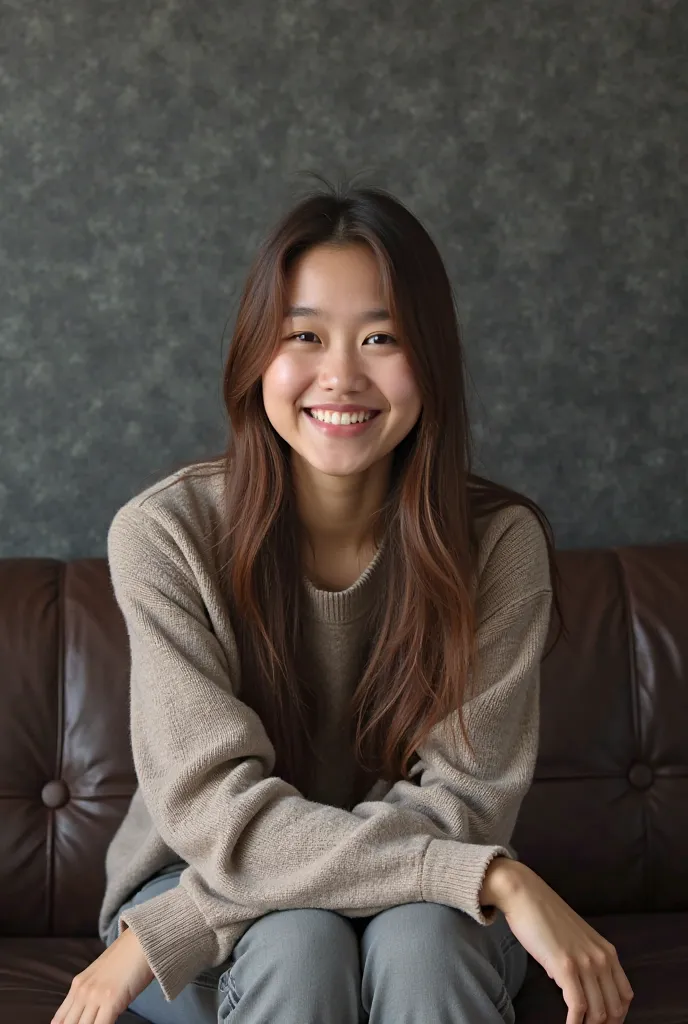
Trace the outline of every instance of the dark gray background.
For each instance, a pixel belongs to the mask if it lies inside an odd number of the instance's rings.
[[[560,548],[650,542],[687,538],[688,340],[687,256],[688,12],[686,2],[583,0],[398,0],[386,3],[141,0],[0,1],[0,555],[100,556],[112,514],[132,495],[182,462],[215,453],[225,442],[221,371],[241,285],[255,247],[275,220],[309,185],[297,172],[312,169],[336,180],[364,171],[360,181],[389,188],[423,221],[440,248],[458,295],[470,376],[478,471],[525,491],[545,508]]]

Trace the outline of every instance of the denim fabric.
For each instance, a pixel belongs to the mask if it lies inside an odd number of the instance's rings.
[[[512,1001],[525,979],[528,956],[499,911],[495,924],[483,927],[461,911],[441,904],[411,903],[390,908],[373,917],[350,919],[329,910],[303,909],[272,912],[256,920],[240,938],[227,962],[203,971],[171,1002],[167,1002],[156,979],[128,1007],[153,1024],[356,1024],[515,1024]],[[151,879],[119,910],[142,902],[177,884],[184,864],[172,865]],[[113,920],[107,945],[117,937],[118,914]]]

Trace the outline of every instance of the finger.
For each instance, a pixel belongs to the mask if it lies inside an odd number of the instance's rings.
[[[73,995],[70,989],[70,991],[57,1009],[53,1017],[50,1022],[50,1024],[64,1024],[65,1018],[71,1007],[73,1000]]]
[[[83,1008],[81,1014],[78,1018],[78,1024],[94,1024],[99,1008],[90,1004],[86,1004]]]
[[[627,976],[622,968],[615,950],[612,960],[611,967],[612,974],[618,991],[622,999],[629,1003],[634,997],[634,993]]]
[[[85,1008],[79,1021],[79,1024],[96,1024],[96,1021],[100,1021],[104,1020],[109,1024],[115,1024],[118,1015],[113,1015],[111,1010],[105,1008],[105,1018],[101,1017],[104,1007],[102,1003],[90,1004]]]
[[[587,1007],[585,993],[581,984],[577,969],[572,963],[557,971],[552,977],[562,990],[563,996],[568,1008],[566,1024],[583,1024],[585,1013]]]
[[[73,998],[68,1014],[63,1019],[63,1024],[81,1024],[85,1001],[84,997],[77,992]]]
[[[101,1005],[97,1015],[92,1023],[93,1024],[117,1024],[120,1015],[104,1005]]]
[[[618,993],[618,997],[622,1008],[621,1012],[620,1021],[625,1021],[634,995],[630,982],[618,961],[615,949],[611,964],[611,975],[614,987]]]
[[[583,987],[587,1004],[587,1011],[584,1020],[584,1024],[597,1024],[606,1019],[607,1011],[604,998],[594,966],[579,967],[581,982]]]
[[[65,1020],[65,1024],[90,1024],[90,1011],[86,1001],[86,996],[82,995],[76,999],[70,1011],[70,1013]]]
[[[598,979],[605,1003],[607,1015],[607,1024],[615,1024],[622,1021],[627,1008],[627,1004],[620,994],[618,987],[611,969],[611,963],[608,969],[604,970]]]

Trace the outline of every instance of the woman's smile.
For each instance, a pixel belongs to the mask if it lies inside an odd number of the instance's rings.
[[[331,422],[319,419],[312,415],[311,410],[305,408],[301,410],[313,427],[323,433],[334,437],[349,438],[356,437],[366,432],[379,417],[382,414],[377,410],[367,420],[350,424],[346,424]]]

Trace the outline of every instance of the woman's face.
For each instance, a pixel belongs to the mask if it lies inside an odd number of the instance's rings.
[[[322,244],[307,251],[292,266],[288,282],[288,297],[280,347],[262,377],[264,408],[273,427],[300,457],[322,473],[339,476],[362,472],[389,454],[414,426],[421,411],[421,399],[408,362],[396,338],[396,326],[385,309],[381,277],[372,251],[363,244],[350,244],[342,248]],[[377,414],[362,428],[319,425],[307,412],[329,404],[376,410]]]

